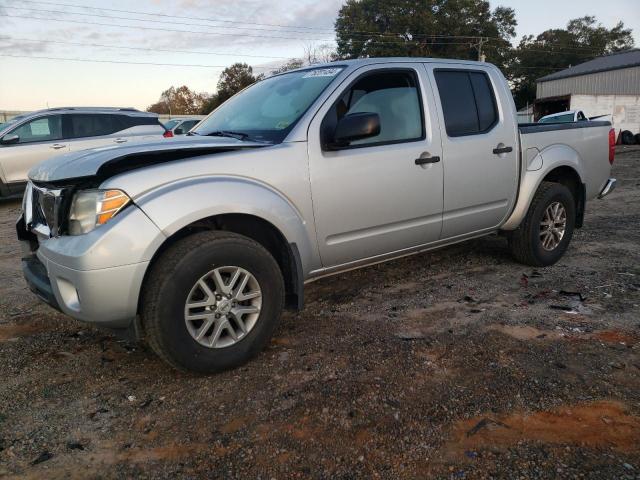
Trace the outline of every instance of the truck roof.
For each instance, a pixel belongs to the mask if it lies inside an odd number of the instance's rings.
[[[480,66],[489,67],[497,69],[497,67],[491,63],[467,60],[427,57],[372,57],[368,58],[364,58],[344,60],[339,60],[331,62],[315,64],[302,67],[297,69],[282,73],[287,73],[291,71],[313,69],[323,67],[335,67],[339,66],[356,67],[384,63],[441,63],[461,65]]]

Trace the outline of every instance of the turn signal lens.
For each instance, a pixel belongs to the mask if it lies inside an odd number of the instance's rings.
[[[70,210],[69,221],[69,235],[78,235],[90,232],[98,226],[106,223],[120,211],[130,202],[130,198],[123,192],[119,190],[88,190],[77,192],[74,196]]]

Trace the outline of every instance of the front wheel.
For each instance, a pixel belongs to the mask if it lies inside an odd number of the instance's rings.
[[[180,240],[166,250],[153,266],[145,283],[141,306],[141,316],[148,343],[163,360],[178,369],[209,373],[237,367],[258,353],[269,341],[278,323],[284,302],[284,284],[281,272],[274,258],[258,243],[246,237],[228,232],[213,231],[195,234]]]
[[[526,216],[521,225],[509,235],[509,246],[512,253],[517,260],[524,264],[539,267],[552,265],[558,261],[566,251],[571,240],[575,224],[575,200],[570,190],[564,185],[551,182],[542,182],[533,199]]]

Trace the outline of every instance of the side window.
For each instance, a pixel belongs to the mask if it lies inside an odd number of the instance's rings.
[[[10,132],[10,135],[19,135],[18,144],[28,143],[58,140],[62,138],[61,115],[51,115],[44,117],[38,118],[24,124]]]
[[[488,76],[482,72],[462,70],[435,70],[434,73],[438,89],[444,117],[445,125],[448,136],[453,137],[483,133],[489,131],[498,120],[498,116],[495,97]]]
[[[112,121],[112,115],[104,114],[69,114],[70,119],[69,138],[76,138],[91,137],[109,135],[119,130],[118,126]]]
[[[347,115],[355,113],[378,113],[380,120],[380,134],[376,136],[351,142],[349,146],[364,146],[386,143],[405,142],[417,140],[424,138],[424,121],[416,73],[409,70],[391,70],[373,73],[362,77],[346,91],[334,105],[323,121],[322,128],[323,132],[328,133],[334,130],[339,120]]]
[[[583,113],[584,112],[580,112],[582,111],[578,112],[578,121],[586,121],[587,119]]]

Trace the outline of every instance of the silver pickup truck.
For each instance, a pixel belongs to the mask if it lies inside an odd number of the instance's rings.
[[[553,265],[566,251],[574,229],[582,226],[586,201],[606,196],[616,184],[609,176],[613,155],[613,137],[609,122],[517,125],[515,108],[506,80],[496,67],[485,63],[424,58],[352,60],[310,67],[267,78],[245,89],[215,110],[184,139],[72,153],[47,161],[32,170],[16,232],[24,245],[23,271],[30,288],[45,301],[73,318],[144,337],[158,355],[175,367],[207,373],[237,366],[259,352],[269,341],[284,307],[302,308],[304,283],[330,274],[502,231],[516,260],[535,267]]]

